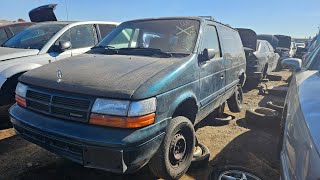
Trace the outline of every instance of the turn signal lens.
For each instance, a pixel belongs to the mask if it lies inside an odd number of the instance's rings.
[[[15,94],[15,99],[18,105],[24,107],[26,107],[26,99],[21,97],[22,96],[16,95]]]
[[[155,119],[155,113],[152,113],[147,115],[135,117],[125,117],[113,116],[98,114],[94,114],[93,112],[90,117],[90,124],[112,127],[125,128],[137,128],[144,127],[148,125],[153,124]]]

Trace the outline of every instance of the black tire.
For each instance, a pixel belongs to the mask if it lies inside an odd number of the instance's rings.
[[[208,163],[210,156],[210,152],[209,148],[205,145],[201,143],[198,143],[198,145],[196,145],[202,149],[202,155],[197,157],[193,156],[192,161],[190,167],[192,169],[196,169],[200,168],[205,167],[209,164]]]
[[[261,107],[257,107],[257,108],[250,109],[246,111],[246,122],[248,126],[263,128],[271,128],[278,127],[280,126],[280,122],[279,113],[275,110],[268,108]]]
[[[241,112],[243,100],[243,93],[241,85],[237,85],[234,93],[227,101],[228,106],[230,111],[233,112]]]
[[[284,108],[283,106],[278,105],[271,101],[268,101],[266,105],[267,108],[273,109],[279,112],[279,113],[283,113],[282,112]]]
[[[150,169],[155,176],[160,178],[169,179],[178,179],[183,176],[188,169],[191,163],[193,157],[193,153],[195,144],[195,134],[193,125],[190,120],[181,116],[173,118],[167,126],[166,134],[161,145],[156,153],[149,162]]]
[[[212,173],[209,178],[209,180],[222,180],[224,179],[219,176],[221,176],[225,173],[228,172],[242,172],[247,174],[247,177],[248,180],[261,180],[261,178],[256,175],[250,170],[246,168],[238,166],[233,166],[229,165],[231,166],[223,166],[215,168],[214,169]],[[252,178],[248,177],[250,175],[251,175],[255,178]],[[234,179],[243,179],[240,177],[236,178]]]

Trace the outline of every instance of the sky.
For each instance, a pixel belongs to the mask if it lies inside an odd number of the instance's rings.
[[[98,20],[122,22],[128,20],[151,17],[176,16],[213,16],[215,20],[232,26],[233,27],[250,28],[257,32],[257,34],[282,34],[291,36],[297,38],[304,38],[316,35],[320,22],[320,1],[318,0],[218,0],[151,0],[98,0],[1,0],[0,11],[0,19],[11,20],[15,20],[22,18],[29,21],[28,12],[32,9],[38,6],[53,3],[58,4],[55,12],[58,20]]]

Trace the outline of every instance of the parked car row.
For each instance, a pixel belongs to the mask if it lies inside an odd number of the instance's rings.
[[[280,35],[258,35],[251,29],[235,29],[206,17],[171,17],[133,20],[121,23],[96,21],[84,22],[58,22],[53,12],[55,5],[37,7],[29,13],[30,19],[37,23],[27,28],[3,43],[0,49],[0,104],[6,112],[8,106],[15,102],[9,110],[10,119],[16,132],[26,139],[56,154],[87,167],[118,173],[132,173],[148,165],[155,176],[166,179],[178,179],[187,171],[193,159],[194,149],[197,144],[194,127],[207,116],[227,103],[231,112],[241,112],[243,99],[242,88],[246,81],[246,78],[260,80],[276,69],[280,56],[286,57],[290,49],[291,37]],[[298,72],[301,62],[295,59],[287,59],[282,62]],[[46,19],[39,19],[40,15],[45,14]]]
[[[262,38],[261,37],[261,35],[259,36],[252,30],[250,29],[238,28],[239,33],[243,44],[246,56],[247,61],[246,68],[246,73],[248,78],[248,82],[252,83],[252,82],[256,83],[265,78],[266,78],[269,73],[275,70],[278,64],[279,56],[279,54],[275,51],[274,47],[277,47],[277,44],[272,45],[266,40],[259,40],[258,37]]]

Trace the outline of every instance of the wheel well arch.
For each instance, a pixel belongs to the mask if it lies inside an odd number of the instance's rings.
[[[172,118],[179,116],[183,116],[187,118],[194,124],[196,119],[196,116],[198,112],[198,106],[195,99],[190,97],[186,99],[180,103],[179,104],[174,110],[173,115],[172,113]]]
[[[240,74],[239,79],[239,84],[241,84],[241,86],[244,86],[246,80],[246,76],[245,72],[242,72],[242,74]]]
[[[7,79],[2,86],[0,90],[3,90],[11,86],[13,82],[14,83],[17,82],[19,77],[24,73],[27,71],[23,71],[25,72],[20,72],[15,74],[8,78]]]

